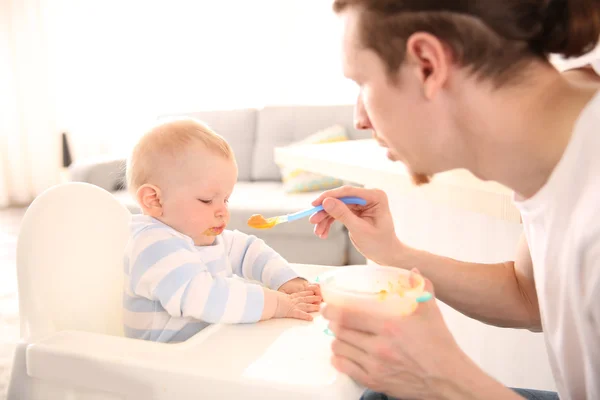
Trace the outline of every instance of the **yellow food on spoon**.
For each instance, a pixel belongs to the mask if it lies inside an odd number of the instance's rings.
[[[265,219],[262,215],[258,214],[256,214],[251,216],[247,223],[250,227],[258,229],[269,229],[273,227],[277,224],[277,218],[273,218]]]

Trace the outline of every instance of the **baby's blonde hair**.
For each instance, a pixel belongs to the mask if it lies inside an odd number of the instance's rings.
[[[161,165],[161,162],[175,162],[192,143],[199,143],[203,145],[209,150],[228,159],[234,160],[234,155],[230,146],[223,137],[216,133],[204,123],[193,118],[182,117],[165,119],[142,136],[133,149],[128,160],[126,170],[127,189],[134,195],[141,186],[150,182],[152,171]]]

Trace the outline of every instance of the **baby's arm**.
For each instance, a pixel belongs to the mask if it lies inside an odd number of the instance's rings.
[[[137,295],[159,302],[172,317],[191,317],[211,323],[240,323],[253,322],[273,317],[277,302],[273,295],[269,295],[269,300],[266,305],[265,289],[259,285],[224,277],[213,277],[198,256],[184,239],[174,236],[167,231],[157,230],[150,230],[139,235],[132,248],[131,291]]]
[[[244,278],[260,282],[272,289],[277,290],[285,283],[300,276],[290,267],[288,262],[275,251],[264,243],[264,241],[254,236],[245,234],[238,231],[228,232],[227,248],[234,273]]]
[[[316,311],[314,304],[316,298],[310,293],[299,293],[290,296],[255,284],[225,277],[213,277],[206,266],[192,249],[191,244],[181,238],[174,236],[167,231],[151,230],[140,235],[132,246],[131,291],[135,294],[154,301],[159,301],[165,310],[173,317],[190,317],[210,323],[247,323],[274,318],[281,318],[285,317],[310,320],[312,317],[307,313]]]

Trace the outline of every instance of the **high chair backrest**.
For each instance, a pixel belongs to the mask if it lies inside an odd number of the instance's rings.
[[[27,211],[21,225],[17,246],[17,269],[22,337],[38,337],[62,330],[79,330],[114,335],[123,335],[122,320],[122,293],[124,273],[124,250],[128,239],[129,223],[131,216],[128,210],[108,192],[98,187],[83,183],[65,183],[49,189],[36,198]]]

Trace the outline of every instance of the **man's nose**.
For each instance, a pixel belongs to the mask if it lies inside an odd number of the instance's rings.
[[[355,116],[355,119],[354,124],[356,129],[361,130],[365,130],[372,129],[372,127],[368,118],[364,117],[359,118],[358,116]]]
[[[365,130],[373,128],[370,120],[366,112],[360,93],[356,102],[354,113],[354,124],[356,129],[361,130]]]

